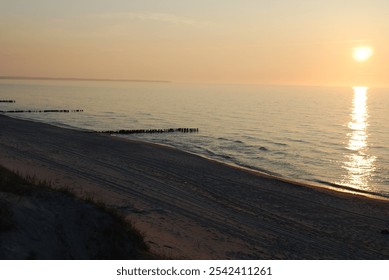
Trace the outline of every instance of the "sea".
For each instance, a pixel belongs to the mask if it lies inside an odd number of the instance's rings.
[[[229,164],[254,170],[290,180],[346,191],[376,195],[389,198],[389,88],[294,86],[229,85],[152,82],[53,80],[0,79],[0,100],[16,100],[15,104],[0,102],[0,111],[12,117],[33,120],[59,126],[91,131],[153,129],[184,128],[199,128],[198,133],[170,133],[115,135],[121,137],[172,146],[182,150]],[[84,110],[80,112],[60,113],[53,112],[7,113],[15,110]]]

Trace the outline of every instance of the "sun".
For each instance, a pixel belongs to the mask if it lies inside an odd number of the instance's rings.
[[[353,55],[354,59],[359,62],[363,62],[367,60],[372,56],[373,52],[372,48],[367,46],[360,46],[362,47],[358,47],[354,48]]]

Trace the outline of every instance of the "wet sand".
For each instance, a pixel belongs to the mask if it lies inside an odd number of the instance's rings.
[[[35,122],[15,119],[0,115],[0,165],[20,173],[51,181],[56,187],[68,186],[81,195],[86,195],[102,201],[124,213],[144,235],[152,250],[168,257],[184,259],[389,259],[389,235],[380,232],[389,227],[389,200],[379,200],[333,191],[281,180],[231,166],[168,147],[57,127]]]

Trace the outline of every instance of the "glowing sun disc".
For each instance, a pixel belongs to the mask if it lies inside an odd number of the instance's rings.
[[[372,48],[364,46],[365,47],[358,47],[354,49],[353,54],[354,59],[359,62],[362,62],[367,60],[372,56],[373,52]]]

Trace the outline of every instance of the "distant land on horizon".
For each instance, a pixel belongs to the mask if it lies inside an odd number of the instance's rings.
[[[0,76],[0,79],[22,80],[47,80],[68,81],[97,81],[128,82],[138,82],[159,83],[171,83],[171,81],[159,80],[134,79],[111,79],[85,78],[76,78],[56,77],[39,77],[19,76]]]
[[[63,81],[83,81],[120,82],[145,83],[177,83],[169,80],[159,80],[137,79],[131,79],[97,78],[87,78],[65,77],[47,77],[41,76],[43,77],[35,76],[0,76],[0,80],[32,80]],[[320,84],[288,84],[266,83],[236,83],[243,85],[250,85],[273,86],[289,86],[296,87],[294,86],[301,87],[345,87],[350,88],[350,85],[340,84],[332,84],[328,85]],[[389,86],[381,85],[377,85],[373,88],[382,88],[389,89]],[[205,84],[229,84],[227,83],[209,83],[205,82]],[[373,87],[372,85],[367,88]],[[234,82],[230,84],[235,84]]]

